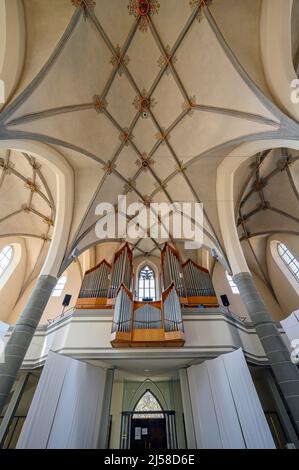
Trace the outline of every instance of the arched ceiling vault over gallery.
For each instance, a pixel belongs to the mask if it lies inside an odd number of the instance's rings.
[[[236,202],[235,213],[239,236],[247,260],[252,268],[267,284],[271,289],[271,284],[267,267],[267,245],[269,237],[275,234],[282,234],[293,235],[299,238],[299,151],[283,148],[277,148],[259,153],[242,164],[236,172],[235,186]]]
[[[21,239],[25,242],[28,270],[24,283],[25,287],[37,276],[45,260],[52,237],[56,211],[56,181],[54,172],[44,165],[34,156],[25,152],[7,149],[0,149],[0,239],[5,239],[9,244],[10,240]]]
[[[91,166],[98,182],[92,198],[75,208],[72,235],[63,266],[69,264],[74,248],[83,253],[86,247],[99,242],[95,236],[94,227],[96,223],[95,207],[102,201],[116,203],[118,194],[127,194],[128,202],[159,202],[188,201],[203,202],[205,210],[205,245],[216,248],[223,260],[225,255],[218,221],[216,187],[217,168],[226,156],[244,142],[285,139],[294,140],[299,138],[298,124],[282,112],[256,85],[234,54],[218,25],[221,14],[227,15],[234,2],[229,1],[175,0],[148,1],[148,11],[138,10],[138,1],[73,0],[74,13],[66,30],[49,59],[36,76],[0,114],[0,138],[15,141],[20,139],[47,144],[62,153],[75,168]],[[158,254],[161,240],[143,238],[132,244],[135,255]],[[259,0],[250,3],[259,15]]]

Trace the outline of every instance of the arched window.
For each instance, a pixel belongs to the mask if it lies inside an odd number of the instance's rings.
[[[63,276],[59,278],[52,292],[52,297],[60,297],[63,291],[67,280],[67,276]]]
[[[11,263],[13,259],[13,257],[14,251],[12,246],[11,245],[7,245],[1,250],[0,255],[0,278],[3,275]]]
[[[147,265],[140,270],[138,280],[138,300],[141,301],[145,299],[149,299],[153,301],[157,300],[156,299],[156,281],[154,271]]]
[[[277,247],[278,253],[280,257],[286,266],[297,282],[299,282],[299,262],[295,257],[283,243],[278,243]]]
[[[227,272],[226,271],[226,276],[232,292],[234,294],[239,294],[239,290],[237,286],[233,280],[232,276]]]
[[[152,418],[163,418],[164,416],[162,412],[163,410],[160,404],[156,398],[151,392],[150,390],[147,390],[142,396],[135,407],[134,412],[139,412],[135,414],[134,413],[133,418],[139,418],[143,419]]]

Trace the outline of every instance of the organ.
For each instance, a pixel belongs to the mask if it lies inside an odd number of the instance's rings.
[[[188,306],[200,305],[206,307],[218,307],[218,302],[211,279],[208,270],[200,266],[196,263],[190,259],[182,265],[186,289],[185,292],[185,304]]]
[[[110,264],[105,260],[104,260],[93,268],[87,271],[85,274],[79,294],[76,305],[76,309],[83,309],[106,308],[107,302],[108,290],[110,283],[111,270],[112,268]]]
[[[131,347],[180,347],[184,345],[184,329],[181,308],[198,306],[206,308],[219,306],[211,280],[209,272],[190,259],[182,264],[178,251],[167,242],[161,252],[161,299],[156,301],[140,301],[134,298],[134,288],[133,259],[132,252],[127,242],[115,254],[112,266],[105,260],[85,273],[76,306],[79,309],[113,309],[113,318],[111,334],[111,343],[114,348]]]
[[[121,284],[123,284],[130,290],[132,289],[133,279],[133,275],[132,252],[127,242],[119,251],[117,251],[114,257],[113,268],[111,278],[111,282],[109,291],[108,296],[111,299],[115,299],[118,290]]]

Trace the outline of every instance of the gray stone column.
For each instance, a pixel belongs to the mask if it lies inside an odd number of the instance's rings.
[[[108,446],[108,442],[109,422],[111,405],[113,384],[114,380],[114,374],[115,368],[107,369],[106,375],[106,379],[103,400],[102,410],[100,420],[100,427],[99,431],[98,444],[97,449],[106,449]]]
[[[39,277],[35,287],[19,319],[15,325],[11,335],[5,347],[3,355],[0,358],[0,411],[2,410],[12,387],[16,379],[18,373],[37,327],[53,289],[57,281],[56,277],[49,275],[44,275]]]
[[[186,369],[180,369],[179,372],[182,401],[183,406],[185,427],[187,444],[187,449],[197,449],[195,431],[194,425],[192,409],[188,378],[187,371]]]
[[[296,430],[299,436],[299,371],[296,365],[291,362],[290,353],[268,311],[254,283],[252,276],[248,272],[236,274],[233,278],[238,288],[243,301],[267,356],[278,386],[285,400],[285,403]]]

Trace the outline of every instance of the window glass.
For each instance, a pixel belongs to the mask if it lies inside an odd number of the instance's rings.
[[[296,280],[298,283],[299,281],[299,262],[295,257],[283,243],[279,243],[277,249],[278,249],[278,253],[280,257],[292,275]]]
[[[3,275],[9,266],[13,259],[13,247],[9,245],[7,245],[1,250],[0,255],[0,277]]]
[[[135,415],[133,415],[133,418],[140,418],[144,419],[149,418],[163,418],[164,416],[161,412],[163,411],[158,401],[154,395],[153,395],[148,389],[140,399],[136,406],[134,411],[139,413]],[[145,413],[147,412],[152,412],[149,414]],[[153,412],[158,412],[156,413]]]
[[[67,278],[66,276],[62,276],[62,277],[58,279],[57,283],[52,292],[52,296],[55,297],[60,297],[65,286]]]
[[[139,273],[138,288],[138,299],[139,301],[143,301],[145,299],[150,299],[153,301],[157,300],[156,299],[156,282],[155,275],[153,271],[150,267],[146,265],[141,269]]]
[[[226,276],[232,292],[234,294],[239,294],[239,291],[237,286],[233,280],[232,276],[227,272],[226,271]]]

